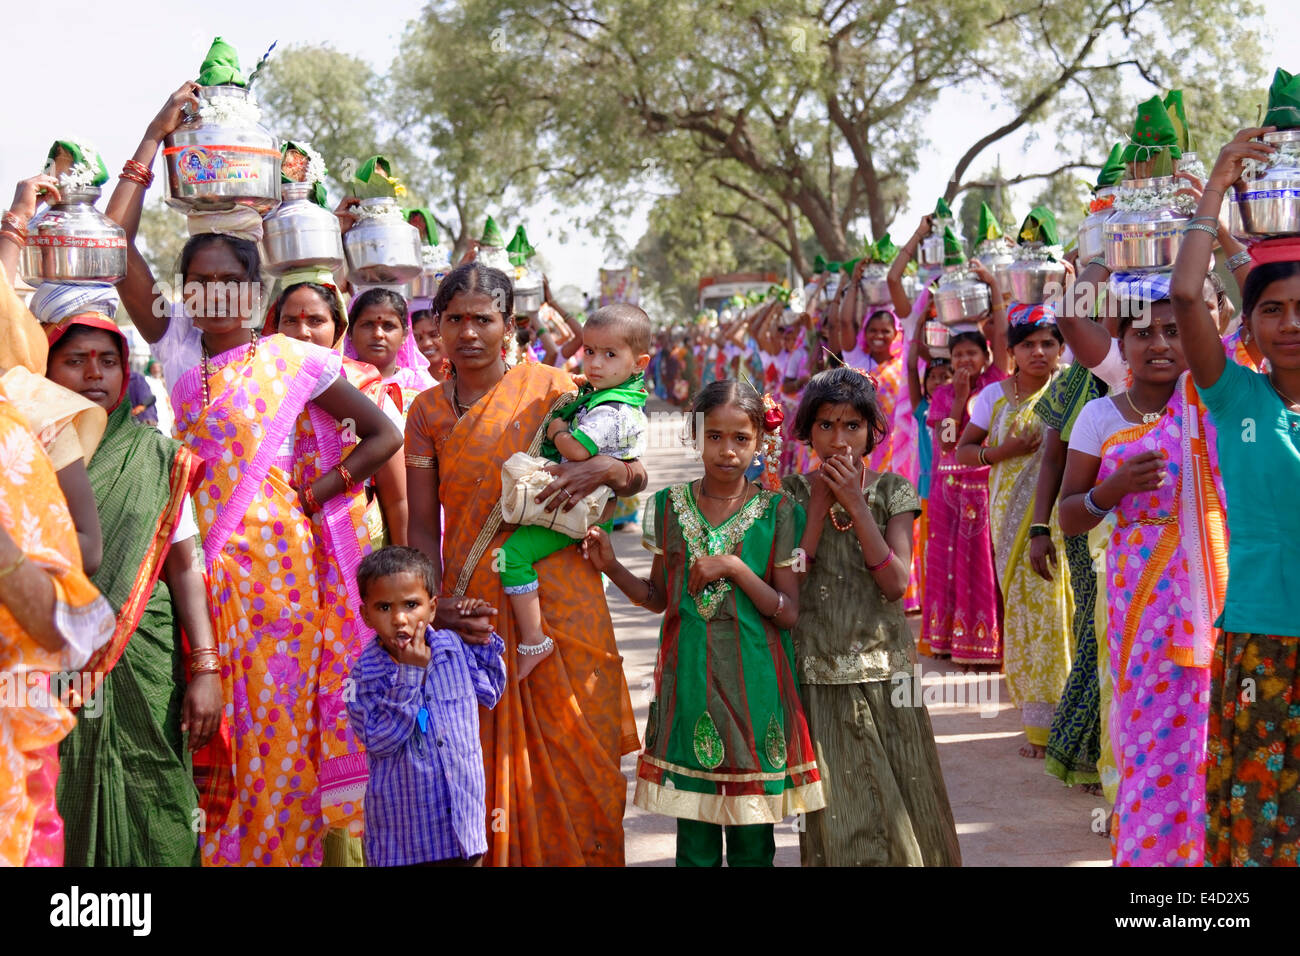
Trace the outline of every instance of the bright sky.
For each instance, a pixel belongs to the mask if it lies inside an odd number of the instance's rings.
[[[6,11],[8,45],[5,62],[12,89],[0,105],[0,188],[7,199],[12,184],[39,171],[51,142],[68,136],[87,140],[99,148],[114,176],[133,151],[145,126],[175,88],[195,74],[213,36],[219,33],[237,49],[247,70],[274,40],[284,45],[325,43],[368,60],[380,72],[388,71],[404,24],[421,13],[421,0],[390,0],[378,8],[348,0],[320,0],[306,16],[301,5],[273,4],[224,20],[209,10],[162,0],[119,0],[111,4],[23,4]],[[934,141],[911,182],[914,199],[892,227],[896,238],[907,236],[922,213],[929,210],[962,150],[993,125],[997,116],[980,96],[944,95],[927,131]],[[603,246],[567,228],[568,241],[560,250],[558,236],[567,224],[557,210],[542,207],[526,220],[530,237],[552,265],[554,284],[594,289],[597,269],[606,264]],[[1300,69],[1300,34],[1280,26],[1294,22],[1293,0],[1263,0],[1270,22],[1279,26],[1265,42],[1272,52],[1270,63]],[[1026,148],[1011,138],[998,147],[1007,176],[1044,157],[1047,145]],[[630,247],[646,228],[645,208],[621,224],[621,233]],[[994,154],[988,151],[976,163],[977,170],[993,164]],[[1135,102],[1152,91],[1135,90]]]

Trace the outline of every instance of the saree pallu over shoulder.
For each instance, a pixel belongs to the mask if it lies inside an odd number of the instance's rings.
[[[61,865],[63,858],[63,829],[55,804],[58,743],[76,723],[61,694],[50,692],[49,674],[79,667],[111,637],[115,621],[111,607],[82,571],[74,525],[58,487],[54,467],[0,384],[0,522],[29,562],[47,571],[54,590],[55,626],[67,644],[62,651],[48,651],[23,630],[7,607],[0,607],[0,760],[0,866]]]
[[[319,512],[311,517],[315,548],[313,553],[324,595],[333,603],[340,620],[340,640],[322,645],[319,673],[318,702],[322,714],[334,715],[332,725],[322,726],[321,800],[331,815],[347,816],[354,836],[359,834],[361,823],[359,809],[369,779],[365,754],[348,721],[343,693],[352,664],[374,634],[361,617],[355,574],[362,559],[373,549],[366,519],[367,504],[364,485],[359,485],[323,502]],[[293,475],[295,487],[304,487],[345,461],[358,442],[355,431],[344,427],[317,405],[309,403],[295,424]],[[379,371],[369,364],[343,358],[342,371],[348,382],[377,404],[381,401],[383,385]]]
[[[511,681],[494,710],[479,710],[486,777],[489,849],[484,861],[490,865],[622,865],[624,858],[623,817],[628,783],[620,771],[620,755],[635,751],[639,744],[629,695],[599,574],[570,546],[537,563],[545,633],[554,639],[556,651],[522,682]],[[407,456],[445,464],[425,474],[437,478],[440,501],[446,517],[443,542],[444,598],[465,581],[464,594],[485,599],[497,609],[496,630],[505,639],[507,668],[513,673],[519,633],[491,556],[504,542],[510,528],[499,528],[483,546],[475,547],[482,530],[494,522],[501,495],[500,467],[510,455],[527,448],[553,408],[576,389],[567,372],[531,363],[510,369],[501,381],[458,420],[444,387],[429,389],[416,398],[407,420]]]
[[[359,820],[361,807],[347,802],[331,807],[322,784],[322,765],[331,755],[330,729],[339,726],[341,701],[321,690],[331,679],[321,666],[333,653],[347,669],[347,630],[351,616],[346,600],[329,586],[327,569],[318,565],[315,527],[302,510],[290,476],[274,463],[282,446],[292,434],[317,384],[338,373],[341,358],[330,351],[275,335],[217,358],[207,386],[213,402],[204,409],[200,368],[183,375],[175,390],[179,438],[205,461],[205,473],[195,500],[208,568],[208,598],[220,651],[230,755],[214,767],[204,803],[211,808],[203,850],[203,864],[317,865],[321,861],[323,829]],[[222,817],[217,796],[229,799],[229,811]]]

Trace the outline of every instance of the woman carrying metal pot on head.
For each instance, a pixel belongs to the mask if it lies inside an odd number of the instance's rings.
[[[315,865],[322,861],[326,830],[360,822],[365,761],[350,736],[340,691],[363,635],[340,586],[315,568],[313,516],[369,478],[400,448],[401,435],[377,407],[342,376],[340,356],[325,348],[277,334],[262,338],[256,330],[261,286],[258,247],[261,217],[247,205],[190,219],[191,236],[180,257],[180,275],[188,293],[176,306],[161,296],[135,238],[157,148],[185,122],[184,106],[198,106],[197,84],[187,82],[174,93],[149,125],[109,204],[108,215],[126,229],[129,246],[128,274],[118,287],[124,303],[164,369],[175,409],[177,439],[202,460],[204,472],[194,499],[208,575],[208,605],[219,643],[225,718],[230,727],[230,753],[215,761],[202,854],[204,864]],[[305,411],[321,411],[321,429],[356,433],[357,447],[335,469],[300,484],[295,475],[295,433]],[[281,809],[270,815],[253,803],[258,797]]]

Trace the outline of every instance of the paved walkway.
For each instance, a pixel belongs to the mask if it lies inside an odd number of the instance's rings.
[[[1017,756],[1023,738],[1002,675],[965,675],[950,662],[921,658],[921,671],[965,866],[1092,866],[1110,865],[1109,841],[1092,829],[1099,820],[1104,831],[1105,810],[1101,798],[1066,788],[1043,772],[1042,763]],[[652,688],[659,618],[633,605],[611,585],[609,604],[640,730],[644,730]],[[632,805],[635,754],[624,757],[623,770],[629,781],[625,830],[628,865],[671,866],[674,860],[675,824],[672,819],[646,813]],[[652,399],[652,445],[646,460],[651,491],[700,475],[700,466],[679,443],[663,414],[669,407]],[[650,556],[635,533],[617,533],[612,537],[621,560],[637,574],[649,574]],[[777,866],[799,866],[798,840],[792,819],[776,827]]]

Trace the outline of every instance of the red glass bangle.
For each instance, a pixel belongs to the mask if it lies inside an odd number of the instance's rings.
[[[334,470],[338,472],[344,484],[344,491],[350,491],[356,485],[350,473],[344,465],[341,463],[336,466]]]
[[[149,168],[134,160],[127,160],[119,177],[139,184],[147,188],[151,186],[154,176]]]
[[[313,515],[320,511],[321,507],[315,496],[309,483],[302,489],[302,497],[307,505],[306,514]]]
[[[890,548],[885,558],[878,565],[868,565],[868,570],[873,573],[883,569],[892,561],[895,556],[895,552]]]

